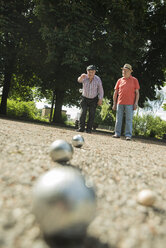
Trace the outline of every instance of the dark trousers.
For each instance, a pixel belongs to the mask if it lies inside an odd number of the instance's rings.
[[[90,131],[92,130],[93,123],[94,121],[95,115],[98,99],[98,97],[96,97],[92,99],[87,98],[82,96],[81,105],[81,109],[80,124],[80,128],[83,130],[85,130],[85,123],[86,119],[87,111],[89,111],[89,116],[87,124],[87,130]]]

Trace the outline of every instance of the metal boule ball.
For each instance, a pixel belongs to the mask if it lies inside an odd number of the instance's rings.
[[[42,176],[38,180],[34,186],[33,191],[33,213],[34,213],[42,231],[46,236],[51,236],[68,238],[81,237],[85,235],[87,227],[94,217],[95,213],[96,205],[96,200],[95,191],[93,185],[88,183],[88,181],[80,172],[80,171],[71,167],[64,166],[55,168],[47,172]]]
[[[74,147],[78,147],[78,148],[82,147],[82,146],[84,143],[84,138],[80,135],[79,134],[74,136],[73,136],[72,140],[72,144]]]
[[[53,161],[61,162],[65,162],[71,159],[73,154],[73,149],[72,145],[67,142],[63,140],[57,140],[53,142],[50,147],[50,155]]]
[[[143,189],[145,190],[140,191],[137,196],[137,202],[142,205],[147,206],[153,206],[154,203],[156,199],[156,195],[155,192],[151,191],[153,190],[147,189]]]

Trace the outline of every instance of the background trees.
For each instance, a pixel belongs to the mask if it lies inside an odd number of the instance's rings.
[[[0,86],[3,87],[0,109],[0,114],[6,114],[7,106],[7,98],[10,96],[16,98],[16,94],[21,100],[32,100],[32,92],[31,88],[40,81],[34,74],[41,69],[40,62],[43,56],[44,52],[44,48],[41,37],[39,33],[40,24],[33,12],[34,8],[34,2],[29,0],[11,1],[4,1],[0,0],[0,47],[1,51],[0,72]]]
[[[6,110],[7,100],[11,84],[12,78],[13,75],[17,68],[17,62],[16,64],[17,56],[20,52],[20,50],[21,42],[23,46],[23,36],[24,38],[26,33],[25,31],[27,24],[25,16],[27,9],[27,3],[29,6],[29,1],[9,1],[6,3],[5,1],[1,1],[1,3],[0,28],[1,26],[0,32],[1,60],[0,68],[1,74],[1,86],[3,86],[3,90],[0,109],[0,113],[2,114],[6,114]]]
[[[77,82],[77,78],[85,69],[88,64],[95,64],[98,68],[98,74],[102,79],[105,93],[105,97],[111,100],[115,84],[118,78],[121,77],[121,68],[125,62],[133,65],[134,71],[134,75],[138,78],[141,88],[140,107],[148,99],[153,100],[156,96],[156,88],[163,86],[164,78],[164,70],[166,66],[166,50],[165,46],[166,40],[166,2],[157,0],[153,1],[137,0],[128,1],[104,0],[85,1],[67,0],[62,1],[46,0],[1,1],[0,35],[0,43],[2,54],[0,66],[0,84],[3,88],[0,110],[0,114],[6,114],[6,106],[8,97],[16,99],[33,100],[32,86],[38,87],[41,97],[45,96],[51,99],[53,97],[55,105],[53,122],[62,122],[61,112],[62,104],[77,105],[80,94],[78,90],[80,86]]]

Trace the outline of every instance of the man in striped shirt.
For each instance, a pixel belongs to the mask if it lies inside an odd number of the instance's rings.
[[[87,74],[83,73],[79,78],[78,76],[78,82],[81,83],[82,83],[83,90],[82,91],[81,110],[80,123],[80,128],[77,130],[80,132],[84,132],[85,128],[85,123],[87,112],[88,110],[89,112],[89,119],[88,119],[86,132],[89,133],[91,133],[94,120],[95,116],[96,109],[97,105],[101,105],[104,93],[101,79],[96,75],[95,76],[96,71],[96,67],[93,65],[89,65],[87,68]]]

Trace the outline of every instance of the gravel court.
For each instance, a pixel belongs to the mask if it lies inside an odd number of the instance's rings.
[[[140,139],[135,138],[131,141],[127,141],[123,138],[119,139],[113,139],[110,134],[98,133],[89,134],[83,133],[85,143],[82,148],[74,148],[74,152],[73,157],[68,164],[80,169],[84,175],[89,177],[94,183],[97,196],[97,207],[96,216],[89,226],[88,231],[88,237],[84,243],[69,246],[80,248],[85,247],[90,248],[166,248],[166,238],[166,143]],[[49,155],[49,147],[52,142],[57,139],[63,139],[71,143],[72,137],[76,134],[75,130],[25,122],[0,119],[0,207],[0,247],[5,248],[47,248],[50,246],[44,242],[38,225],[31,211],[32,203],[32,189],[37,178],[45,172],[60,165],[52,161]],[[136,199],[138,192],[146,187],[156,192],[157,198],[153,207],[146,207],[137,203]]]

